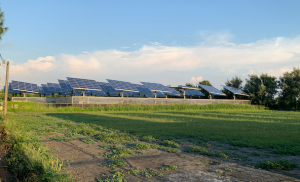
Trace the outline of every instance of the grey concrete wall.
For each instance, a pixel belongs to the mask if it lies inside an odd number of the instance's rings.
[[[117,97],[86,97],[74,96],[73,99],[73,104],[140,104],[144,105],[149,104],[174,104],[178,103],[199,104],[203,104],[218,103],[222,103],[243,104],[251,104],[249,100],[242,100],[222,99],[187,99],[167,98],[169,99],[163,98],[144,98],[124,97],[125,98]]]
[[[12,101],[17,102],[37,102],[50,103],[65,104],[67,103],[80,104],[132,104],[150,105],[157,104],[174,104],[179,103],[198,104],[202,105],[206,104],[215,103],[221,103],[244,104],[250,104],[252,103],[248,100],[243,100],[221,99],[191,99],[163,98],[145,98],[123,97],[125,98],[117,97],[98,97],[84,96],[86,97],[78,96],[74,96],[72,97],[58,97],[54,98],[34,97],[14,97],[13,96]]]
[[[56,102],[56,98],[52,98],[38,97],[12,97],[12,101],[15,102],[32,102],[47,103],[54,103]]]

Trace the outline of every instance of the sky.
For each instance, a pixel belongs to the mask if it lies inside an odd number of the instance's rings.
[[[245,80],[249,74],[259,74],[266,73],[278,77],[295,67],[300,68],[300,0],[235,0],[225,1],[219,0],[203,1],[199,0],[181,1],[174,0],[130,1],[113,1],[53,0],[49,1],[31,0],[2,0],[0,6],[5,16],[4,26],[9,28],[0,42],[0,53],[4,59],[10,61],[10,73],[9,80],[21,81],[40,84],[50,82],[58,83],[57,79],[65,79],[69,77],[92,79],[103,82],[107,79],[112,79],[137,83],[141,81],[169,84],[175,86],[189,82],[194,84],[203,80],[208,80],[217,88],[236,75]],[[1,82],[4,86],[5,72],[5,67],[0,67]]]

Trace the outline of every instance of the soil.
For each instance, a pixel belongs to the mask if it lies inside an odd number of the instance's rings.
[[[299,167],[290,171],[261,170],[253,167],[257,162],[266,160],[283,159],[287,159],[300,165],[300,156],[282,156],[276,155],[267,151],[249,148],[235,147],[233,150],[229,145],[213,142],[211,142],[212,148],[220,151],[235,152],[236,158],[225,159],[206,156],[195,153],[191,153],[181,152],[177,154],[163,151],[155,149],[145,150],[146,155],[133,155],[124,159],[132,167],[117,168],[118,171],[122,170],[126,172],[134,168],[147,169],[152,168],[163,174],[163,177],[153,177],[149,178],[139,175],[135,176],[133,175],[125,174],[125,178],[128,182],[143,181],[147,181],[151,182],[158,181],[177,182],[182,181],[186,182],[203,181],[210,181],[215,182],[230,181],[234,182],[243,181],[250,181],[254,182],[259,181],[271,182],[288,181],[300,181],[300,169]],[[104,179],[104,176],[111,176],[110,172],[111,168],[101,166],[108,162],[106,158],[98,155],[107,152],[100,147],[103,143],[87,144],[79,140],[72,140],[68,142],[63,142],[55,140],[50,140],[49,136],[43,138],[42,143],[51,149],[58,150],[51,154],[64,161],[65,167],[64,172],[69,173],[76,181],[91,182],[97,181],[97,179]],[[159,169],[165,165],[175,165],[179,168],[169,171],[160,171]],[[259,153],[259,156],[251,155]]]

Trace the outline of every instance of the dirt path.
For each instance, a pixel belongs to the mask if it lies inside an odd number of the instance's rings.
[[[141,175],[134,176],[134,175],[125,174],[125,179],[130,182],[135,181],[168,181],[172,182],[187,181],[212,181],[216,182],[227,181],[268,181],[272,182],[281,181],[300,181],[300,172],[299,168],[289,171],[270,171],[255,169],[248,164],[256,160],[254,156],[247,161],[241,161],[230,159],[225,159],[210,157],[194,153],[181,152],[177,154],[154,149],[149,150],[145,150],[146,155],[135,155],[125,158],[125,161],[132,167],[126,167],[116,168],[116,170],[126,172],[133,168],[146,169],[153,168],[164,175],[161,177],[148,177]],[[113,169],[103,166],[108,162],[107,158],[98,155],[107,152],[101,148],[101,143],[87,144],[79,140],[72,140],[68,142],[63,142],[55,140],[50,140],[49,137],[44,137],[42,143],[48,147],[48,148],[57,150],[58,151],[51,154],[65,161],[63,163],[67,166],[63,171],[70,173],[73,178],[77,181],[91,182],[99,179],[103,179],[112,174],[109,172]],[[177,165],[177,170],[163,171],[158,170],[163,166],[167,166],[168,165]],[[291,160],[295,161],[299,164],[299,157],[290,157]],[[269,154],[268,158],[273,158]],[[238,149],[242,151],[244,149]]]

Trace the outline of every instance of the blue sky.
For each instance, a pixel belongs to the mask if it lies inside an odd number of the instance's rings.
[[[0,43],[0,51],[3,57],[12,62],[10,79],[35,83],[55,82],[68,76],[91,78],[102,82],[107,78],[134,82],[145,81],[175,85],[209,79],[217,88],[227,80],[236,75],[246,78],[248,74],[254,73],[259,74],[263,72],[278,76],[294,67],[300,67],[299,51],[300,31],[300,1],[294,0],[278,1],[274,0],[246,1],[146,1],[89,1],[54,0],[50,1],[30,0],[26,1],[2,0],[0,6],[5,15],[5,26],[10,27]],[[1,78],[4,78],[4,69],[0,70]]]

